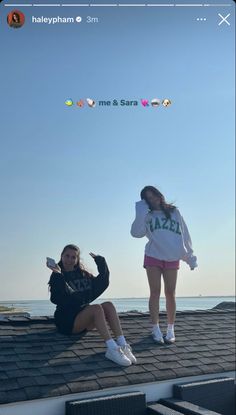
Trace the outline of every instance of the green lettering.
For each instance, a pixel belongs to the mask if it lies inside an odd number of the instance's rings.
[[[179,222],[177,222],[177,228],[176,233],[181,235],[180,226],[179,227]]]
[[[159,221],[158,217],[156,217],[155,222],[155,229],[161,229],[161,225]]]
[[[164,229],[168,230],[169,229],[167,225],[165,224],[169,221],[168,220],[167,218],[161,218],[162,222],[163,222],[162,229]]]
[[[170,231],[175,232],[175,222],[176,224],[175,220],[172,220],[171,218],[170,223],[170,229],[169,227]]]
[[[152,220],[151,220],[148,222],[150,226],[150,231],[153,232],[154,230],[153,223],[152,225]]]

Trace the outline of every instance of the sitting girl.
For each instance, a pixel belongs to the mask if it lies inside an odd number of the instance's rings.
[[[89,305],[105,291],[109,284],[109,271],[105,259],[101,256],[90,253],[98,268],[99,275],[95,277],[86,271],[80,261],[80,249],[75,245],[69,244],[62,250],[60,262],[52,267],[48,262],[47,265],[53,272],[50,277],[49,283],[50,291],[50,298],[51,302],[57,305],[54,315],[55,319],[55,323],[60,333],[69,335],[91,330],[96,328],[106,343],[107,349],[105,357],[122,366],[128,366],[137,361],[133,354],[130,346],[126,341],[122,331],[118,315],[114,306],[111,302],[104,302],[100,305],[96,304]],[[116,337],[116,342],[110,335],[107,322]]]

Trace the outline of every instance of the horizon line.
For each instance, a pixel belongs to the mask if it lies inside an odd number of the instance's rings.
[[[235,293],[231,295],[215,295],[211,296],[207,295],[187,296],[176,296],[176,299],[185,298],[216,298],[220,297],[224,298],[233,297],[236,299]],[[149,298],[150,297],[101,297],[101,299],[123,300],[134,299],[136,300],[145,299],[145,300]],[[19,300],[0,300],[0,304],[3,302],[20,302],[39,301],[49,301],[50,303],[50,299],[21,299]],[[161,299],[165,299],[165,297],[164,296],[160,296]]]

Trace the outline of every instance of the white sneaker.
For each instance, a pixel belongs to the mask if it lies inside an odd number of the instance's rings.
[[[132,364],[129,358],[126,356],[121,348],[122,347],[115,348],[117,349],[108,348],[105,354],[105,357],[110,360],[122,366],[129,366]]]
[[[152,336],[154,341],[159,344],[164,344],[163,334],[162,333],[160,329],[154,329],[152,332]]]
[[[167,333],[164,339],[165,342],[169,344],[171,344],[175,342],[175,335],[173,330],[167,330]]]
[[[137,362],[137,360],[135,356],[133,355],[131,346],[129,344],[125,344],[127,345],[121,347],[122,350],[125,355],[131,362],[132,363],[136,364]]]

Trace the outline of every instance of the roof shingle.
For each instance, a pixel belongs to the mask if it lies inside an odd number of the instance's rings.
[[[176,334],[176,343],[169,346],[165,345],[159,346],[154,343],[150,333],[149,313],[121,313],[120,317],[125,336],[131,345],[138,361],[136,365],[128,367],[120,367],[104,358],[105,347],[104,343],[96,331],[89,332],[84,336],[75,335],[68,337],[57,332],[52,317],[10,318],[6,321],[0,321],[0,404],[42,398],[86,391],[92,391],[112,387],[160,381],[181,377],[219,373],[234,370],[235,366],[234,340],[235,320],[234,310],[215,310],[188,312],[178,312],[175,328]],[[160,325],[166,324],[166,313],[160,313]]]

